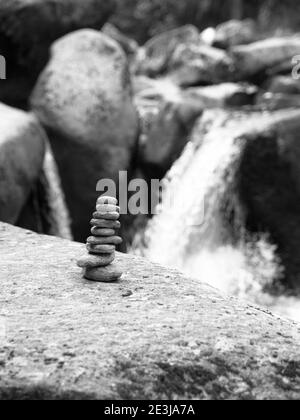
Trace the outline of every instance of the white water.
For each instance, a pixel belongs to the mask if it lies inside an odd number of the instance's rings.
[[[205,122],[195,130],[197,138],[187,146],[182,156],[175,164],[166,178],[166,203],[172,202],[171,206],[162,205],[157,216],[149,223],[144,240],[147,246],[141,250],[143,255],[155,262],[178,269],[189,275],[231,294],[262,304],[277,313],[300,321],[300,300],[284,297],[277,299],[263,292],[263,288],[282,274],[282,268],[276,256],[276,248],[264,237],[249,238],[244,229],[243,210],[235,193],[235,172],[245,143],[241,132],[223,121],[216,117],[207,129],[208,133],[201,136]],[[229,225],[228,218],[229,213],[234,216]]]
[[[51,229],[49,233],[51,235],[60,237],[64,239],[68,239],[72,240],[71,225],[71,221],[67,207],[56,163],[50,146],[48,144],[45,156],[43,170],[47,186],[47,196],[46,198],[50,213],[48,217],[51,222]]]

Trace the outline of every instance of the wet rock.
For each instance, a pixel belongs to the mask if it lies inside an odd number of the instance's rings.
[[[0,220],[6,222],[14,224],[18,222],[22,212],[36,186],[42,171],[47,140],[44,132],[38,123],[34,116],[7,106],[0,103],[0,209]],[[26,219],[24,215],[23,221]]]
[[[279,66],[287,66],[292,72],[292,61],[293,57],[299,54],[300,46],[300,36],[292,36],[288,37],[281,37],[270,38],[247,45],[232,47],[231,52],[237,71],[237,77],[244,79],[272,69],[272,68],[277,67],[279,73]]]
[[[238,107],[248,105],[253,105],[258,89],[256,86],[247,84],[226,83],[204,87],[191,88],[184,90],[184,96],[192,101],[199,101],[199,106],[202,104],[203,109],[209,108],[226,107]]]
[[[267,81],[264,86],[266,91],[276,94],[299,95],[300,95],[300,81],[294,79],[290,76],[274,76],[274,77]]]
[[[73,220],[73,231],[75,239],[82,241],[88,236],[87,223],[97,197],[96,186],[99,179],[108,178],[118,182],[119,170],[128,170],[138,133],[138,117],[132,101],[128,65],[125,55],[117,43],[104,35],[92,30],[81,30],[62,38],[53,45],[51,60],[39,79],[32,96],[32,107],[48,133],[58,165],[66,198]]]
[[[113,39],[120,44],[126,54],[129,58],[129,59],[133,59],[137,53],[139,48],[139,47],[136,41],[128,37],[121,32],[116,26],[111,23],[106,23],[102,29],[102,32],[106,35]]]
[[[199,45],[179,45],[174,52],[169,62],[168,69],[168,75],[174,82],[180,86],[191,86],[205,83],[209,84],[225,82],[235,80],[234,74],[235,70],[234,64],[230,56],[225,51],[205,45],[197,44]]]
[[[30,92],[40,72],[46,64],[48,59],[48,50],[53,41],[66,34],[81,28],[91,28],[100,29],[113,11],[115,5],[113,0],[84,0],[41,0],[0,0],[0,28],[1,54],[5,56],[9,64],[9,78],[4,82],[0,92],[0,99],[8,104],[26,107]]]
[[[258,96],[256,103],[258,106],[265,110],[275,111],[276,110],[291,108],[300,108],[300,95],[289,94],[279,93],[272,93],[268,92]]]
[[[190,24],[177,29],[165,32],[153,38],[146,43],[138,58],[137,69],[138,73],[150,76],[157,76],[165,72],[169,66],[169,61],[177,47],[181,45],[185,46],[192,44],[198,44],[200,41],[200,35],[198,29]]]
[[[278,290],[290,293],[299,293],[300,289],[300,200],[300,149],[299,145],[300,113],[299,108],[267,112],[245,113],[241,120],[241,114],[229,116],[229,135],[234,135],[239,142],[242,138],[243,145],[236,169],[235,181],[237,190],[237,196],[242,209],[245,226],[250,235],[256,237],[266,234],[270,241],[276,248],[276,255],[280,260],[284,273],[279,273],[278,283],[266,285],[272,293],[278,293]],[[226,135],[226,129],[215,132],[221,137]]]
[[[238,20],[231,20],[227,22],[221,24],[217,26],[213,42],[213,46],[219,48],[228,49],[234,46],[253,43],[257,38],[257,30],[256,25],[254,21],[250,19],[247,19],[242,21]]]
[[[188,140],[188,135],[195,121],[203,113],[203,104],[196,100],[194,100],[187,95],[176,85],[168,79],[149,79],[143,76],[134,78],[133,83],[135,94],[135,102],[139,112],[141,123],[141,132],[139,144],[139,160],[141,164],[143,172],[150,178],[161,178],[180,154]]]
[[[299,400],[300,334],[298,325],[273,315],[268,311],[228,297],[215,289],[198,280],[186,277],[178,272],[130,255],[117,254],[117,263],[124,273],[124,281],[118,284],[90,283],[82,280],[81,270],[74,265],[74,259],[80,258],[84,250],[84,245],[49,237],[40,236],[6,225],[0,225],[0,281],[2,301],[1,308],[1,323],[6,326],[2,342],[0,388],[0,399],[107,399],[114,400],[123,399],[176,400],[181,398],[207,400],[255,399],[260,400]],[[124,302],[123,295],[128,295],[128,291],[134,291],[134,295]]]

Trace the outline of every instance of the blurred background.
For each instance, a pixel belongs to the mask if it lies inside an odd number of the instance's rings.
[[[264,0],[260,1],[256,0],[228,0],[224,1],[218,0],[188,0],[184,1],[168,0],[158,1],[154,0],[117,0],[118,8],[117,13],[110,19],[114,24],[127,35],[132,37],[140,43],[144,43],[151,37],[167,30],[189,24],[195,25],[198,29],[203,30],[211,26],[215,26],[232,19],[242,20],[248,18],[255,19],[259,25],[260,32],[265,34],[280,31],[290,32],[299,30],[299,3],[295,0],[288,0],[284,1],[274,0]]]
[[[89,222],[97,199],[96,184],[100,179],[109,178],[118,183],[120,171],[128,171],[128,180],[140,178],[150,186],[153,179],[163,180],[167,194],[172,195],[174,205],[167,209],[162,207],[157,215],[126,215],[122,219],[124,244],[120,251],[133,253],[182,271],[225,292],[263,305],[281,315],[300,320],[300,70],[300,4],[295,0],[208,0],[0,0],[0,53],[1,57],[0,103],[0,221],[41,233],[84,242],[89,233]]]

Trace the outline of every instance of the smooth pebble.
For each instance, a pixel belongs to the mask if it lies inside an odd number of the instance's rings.
[[[94,245],[100,245],[104,244],[111,245],[119,245],[123,242],[122,238],[118,236],[104,237],[98,237],[92,236],[87,239],[87,243]]]
[[[110,254],[104,254],[94,255],[88,254],[88,255],[81,258],[77,261],[77,265],[82,268],[93,267],[104,267],[110,264],[114,261],[115,257],[115,253],[114,252]]]
[[[122,273],[114,263],[106,267],[92,268],[86,268],[84,271],[84,277],[89,280],[100,282],[113,282],[117,281],[121,278],[123,273]]]

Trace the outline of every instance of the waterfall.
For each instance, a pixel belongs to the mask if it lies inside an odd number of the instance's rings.
[[[43,179],[45,199],[47,208],[46,213],[48,228],[47,234],[60,237],[64,239],[72,239],[71,225],[71,221],[67,207],[57,167],[50,145],[48,143],[44,161],[42,179]]]
[[[236,182],[240,160],[247,140],[246,133],[252,131],[255,119],[247,118],[240,122],[233,121],[223,112],[214,111],[208,113],[196,126],[191,139],[181,157],[174,165],[164,181],[165,188],[164,197],[156,215],[149,223],[143,238],[143,247],[137,239],[134,246],[134,251],[153,261],[182,271],[186,274],[209,284],[229,294],[248,299],[273,309],[283,315],[300,318],[299,310],[295,312],[295,307],[300,301],[283,297],[277,299],[264,292],[265,286],[269,285],[282,276],[283,271],[274,246],[266,235],[251,236],[245,229],[245,213],[236,190]],[[291,312],[285,309],[292,303]]]

